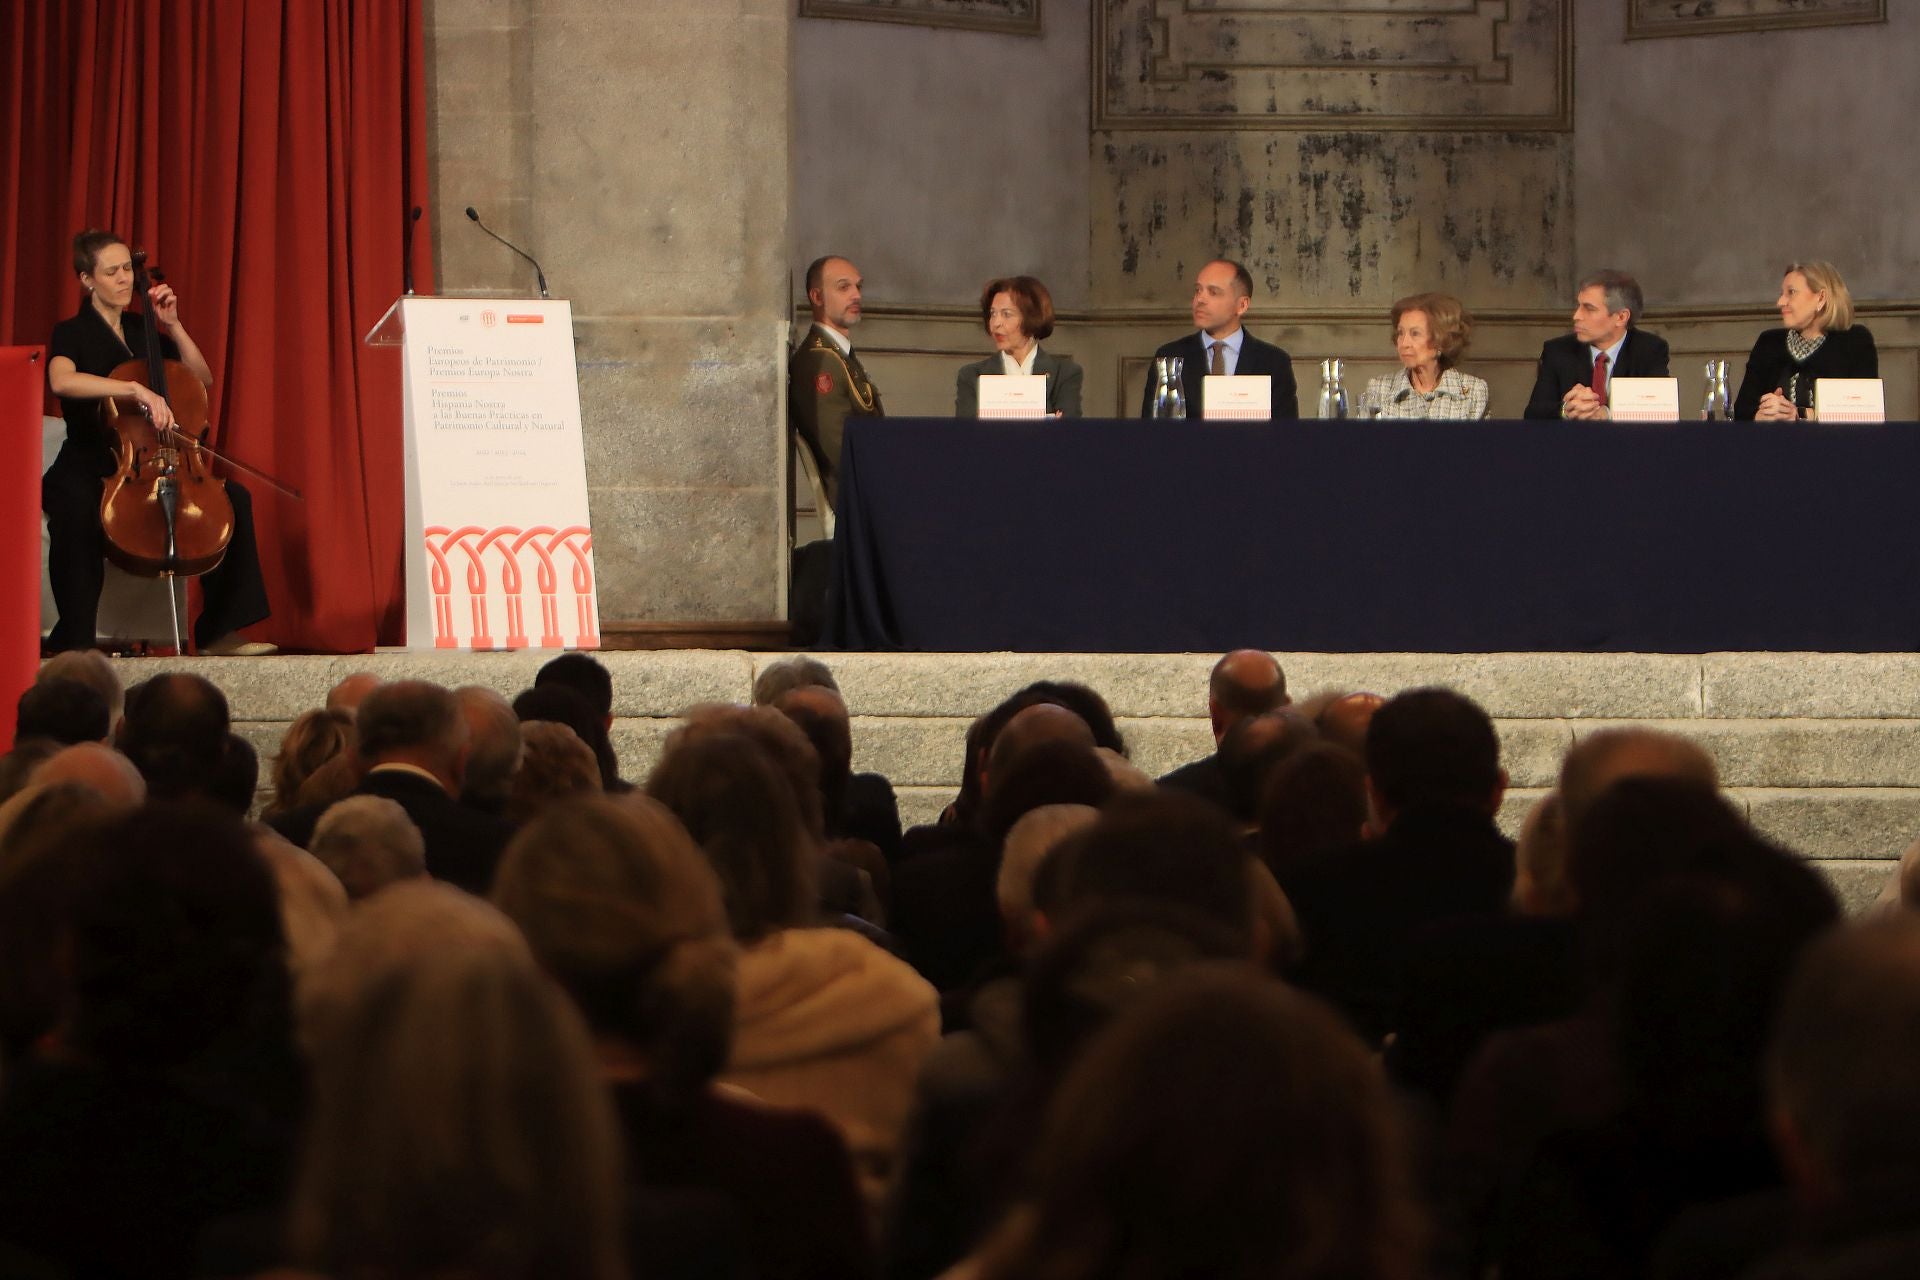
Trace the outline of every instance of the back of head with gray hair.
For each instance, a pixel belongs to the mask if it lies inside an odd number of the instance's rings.
[[[817,686],[839,692],[839,687],[831,671],[823,662],[811,657],[800,655],[783,659],[768,666],[755,679],[751,695],[752,704],[756,706],[772,705],[782,694],[796,688]]]
[[[425,752],[445,756],[449,761],[458,757],[467,744],[468,728],[451,691],[429,681],[411,680],[383,684],[366,695],[356,713],[356,739],[361,758],[374,764],[391,754]]]
[[[1008,831],[996,882],[996,896],[1001,916],[1017,946],[1026,938],[1034,909],[1034,881],[1045,858],[1067,837],[1097,822],[1100,810],[1086,804],[1051,804],[1038,807],[1023,815]]]
[[[359,900],[392,883],[426,875],[422,833],[401,806],[393,800],[374,796],[352,796],[333,805],[317,821],[308,851],[338,877],[350,900]]]
[[[1579,281],[1577,292],[1593,287],[1601,287],[1605,292],[1605,304],[1609,315],[1624,310],[1630,313],[1629,326],[1637,324],[1644,310],[1644,295],[1636,279],[1625,272],[1612,269],[1601,269],[1590,274]]]
[[[123,715],[125,696],[124,687],[107,656],[96,649],[65,650],[52,656],[42,665],[35,677],[35,683],[66,680],[86,685],[100,693],[108,705],[110,726]]]

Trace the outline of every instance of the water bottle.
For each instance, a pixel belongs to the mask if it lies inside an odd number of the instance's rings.
[[[1151,416],[1156,419],[1183,419],[1187,417],[1187,408],[1184,395],[1183,376],[1184,359],[1176,356],[1155,357],[1154,368],[1154,390]]]
[[[1729,420],[1732,415],[1727,389],[1727,361],[1723,359],[1708,359],[1704,367],[1706,388],[1701,417],[1704,421]]]

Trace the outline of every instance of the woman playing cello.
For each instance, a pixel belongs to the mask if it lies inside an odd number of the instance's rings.
[[[148,292],[149,317],[127,310],[134,291],[134,264],[129,246],[111,231],[89,230],[74,237],[74,268],[87,295],[76,314],[55,327],[50,343],[49,385],[62,404],[68,437],[43,479],[43,509],[49,520],[49,579],[59,616],[47,643],[54,650],[91,647],[95,641],[97,604],[104,579],[105,536],[101,522],[102,480],[115,472],[116,433],[101,410],[102,401],[115,397],[137,401],[160,430],[173,425],[174,415],[163,394],[137,382],[109,377],[117,365],[146,356],[148,342],[157,340],[166,359],[179,361],[206,386],[214,379],[206,359],[180,321],[178,300],[170,286],[156,283]],[[231,478],[224,483],[234,511],[233,535],[219,566],[203,576],[204,606],[193,631],[201,653],[263,652],[268,646],[243,644],[236,632],[269,616],[253,530],[250,494]]]

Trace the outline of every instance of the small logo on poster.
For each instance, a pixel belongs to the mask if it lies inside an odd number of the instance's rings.
[[[493,310],[489,309],[481,311],[481,322],[484,327],[489,328],[494,327],[497,322],[497,315]]]

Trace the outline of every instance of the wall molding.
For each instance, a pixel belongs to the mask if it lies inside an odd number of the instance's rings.
[[[1730,14],[1677,14],[1671,0],[1629,0],[1625,7],[1627,39],[1661,38],[1887,22],[1887,0],[1810,0],[1775,0],[1743,0],[1747,12]]]
[[[799,0],[798,17],[805,18],[843,19],[1032,36],[1043,35],[1043,0]]]

